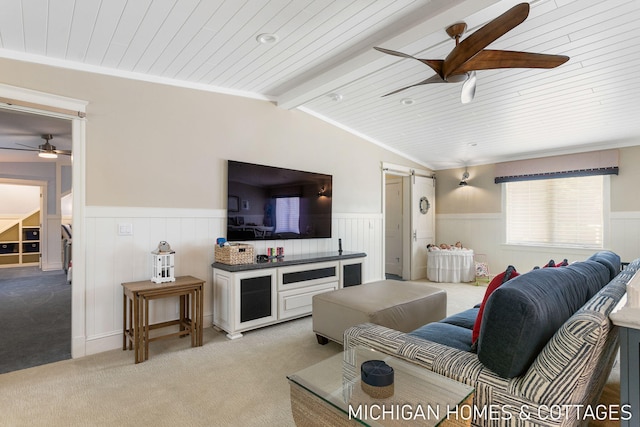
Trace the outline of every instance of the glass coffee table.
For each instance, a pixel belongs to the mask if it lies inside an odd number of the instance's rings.
[[[470,426],[473,413],[472,403],[474,394],[474,388],[455,381],[430,371],[425,368],[365,347],[356,347],[288,376],[291,390],[291,405],[293,417],[297,426],[346,426],[355,425],[378,426]],[[382,399],[369,396],[361,387],[360,370],[362,363],[369,360],[382,360],[394,369],[393,395]]]

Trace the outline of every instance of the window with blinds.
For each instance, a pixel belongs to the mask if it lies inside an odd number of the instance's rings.
[[[300,234],[299,228],[300,216],[300,197],[282,197],[276,199],[276,204],[275,221],[276,225],[275,229],[275,233],[291,233]]]
[[[505,184],[506,204],[507,244],[542,245],[569,247],[602,248],[603,244],[604,204],[604,176],[591,176],[525,181],[509,182]]]

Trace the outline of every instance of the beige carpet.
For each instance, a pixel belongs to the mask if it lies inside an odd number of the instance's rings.
[[[142,364],[133,364],[133,352],[115,350],[74,360],[68,360],[0,375],[0,426],[176,426],[293,426],[289,400],[289,389],[286,376],[341,351],[341,346],[331,342],[324,346],[317,345],[312,329],[311,318],[307,317],[246,333],[243,338],[231,341],[211,328],[205,328],[203,347],[191,349],[189,339],[176,339],[153,342],[150,347],[150,359]],[[452,313],[478,302],[484,293],[484,288],[465,284],[440,284],[448,293],[448,312]],[[619,399],[615,382],[608,392],[613,402]]]

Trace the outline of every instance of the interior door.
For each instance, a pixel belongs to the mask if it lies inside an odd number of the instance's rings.
[[[410,275],[412,280],[422,279],[427,277],[427,244],[435,244],[435,181],[431,178],[413,175],[411,179],[411,271]]]
[[[394,177],[390,176],[386,178],[385,187],[385,274],[389,274],[402,277],[403,255],[403,182],[401,177]]]

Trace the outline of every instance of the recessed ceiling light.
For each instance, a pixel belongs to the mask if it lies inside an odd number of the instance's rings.
[[[338,93],[332,93],[328,95],[330,99],[331,99],[336,102],[338,102],[342,101],[343,97],[344,96]]]
[[[477,143],[468,143],[468,146],[473,147],[477,146]]]
[[[268,33],[264,33],[257,36],[256,39],[259,43],[264,44],[275,44],[279,39],[279,37],[275,34]]]
[[[413,105],[415,102],[415,100],[411,98],[404,98],[399,102],[404,105]]]

